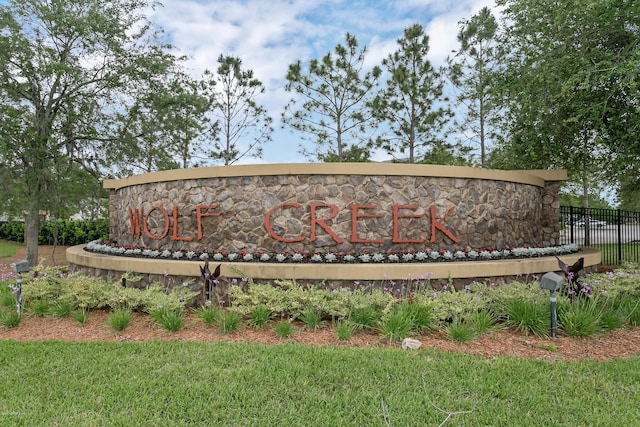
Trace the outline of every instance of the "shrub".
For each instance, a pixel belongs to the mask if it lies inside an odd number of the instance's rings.
[[[480,292],[482,292],[481,298],[483,304],[479,304],[476,311],[483,309],[490,309],[498,319],[506,319],[508,316],[509,308],[514,301],[525,301],[533,303],[546,305],[549,312],[549,292],[541,289],[538,282],[531,282],[525,283],[517,281],[495,286],[486,285]],[[471,295],[475,295],[474,291]]]
[[[636,326],[640,326],[640,298],[636,295],[624,295],[616,300],[616,306],[620,311],[630,325]]]
[[[68,317],[71,313],[73,309],[73,307],[67,302],[58,302],[51,307],[51,312],[57,317],[61,318]]]
[[[625,317],[623,313],[619,310],[610,308],[611,307],[605,307],[602,313],[600,320],[600,327],[605,331],[610,331],[624,327],[625,323]]]
[[[66,302],[73,306],[91,309],[98,309],[109,308],[113,297],[120,299],[116,289],[120,286],[105,281],[99,278],[79,275],[67,275],[66,271],[53,268],[46,268],[38,270],[38,277],[25,279],[23,286],[23,297],[26,303],[38,300],[50,301],[51,303]]]
[[[558,322],[562,329],[568,336],[579,337],[583,337],[591,335],[602,330],[600,323],[603,310],[596,300],[577,300],[561,310],[558,314]]]
[[[604,273],[594,274],[590,274],[581,279],[582,283],[590,287],[593,294],[598,295],[606,295],[608,299],[615,298],[624,298],[629,295],[640,296],[640,271],[637,266],[631,265],[627,265],[624,269]]]
[[[263,304],[273,313],[278,313],[294,318],[300,318],[307,307],[314,307],[320,316],[341,317],[347,317],[352,309],[370,306],[382,312],[389,312],[398,300],[388,293],[378,289],[362,288],[354,290],[347,288],[331,290],[314,286],[304,287],[294,281],[276,281],[276,286],[265,284],[251,284],[245,291],[238,286],[230,286],[229,295],[232,310],[246,316],[258,305]]]
[[[428,305],[432,308],[432,313],[435,323],[445,324],[454,319],[464,318],[466,314],[472,312],[480,310],[487,305],[485,294],[470,292],[452,291],[447,288],[447,290],[435,292],[430,295],[423,295],[421,298],[422,303]]]
[[[456,342],[466,342],[470,341],[474,339],[476,334],[472,326],[464,322],[455,322],[446,327],[446,333],[448,337],[452,340]]]
[[[295,332],[295,328],[292,324],[290,320],[286,319],[279,320],[274,326],[274,330],[279,337],[283,338],[291,336]]]
[[[83,308],[73,313],[73,319],[80,323],[84,325],[87,321],[88,317],[87,311]]]
[[[346,317],[351,310],[368,307],[372,307],[376,311],[383,314],[387,314],[394,310],[400,300],[388,292],[378,289],[361,288],[354,291],[347,289],[340,289],[336,294],[345,304],[345,311],[336,317]]]
[[[159,284],[155,283],[143,289],[129,288],[119,288],[123,291],[123,296],[127,299],[129,306],[133,309],[148,312],[155,307],[161,306],[171,311],[180,311],[190,304],[199,293],[191,290],[184,286],[177,286],[167,293],[161,288]]]
[[[85,309],[126,308],[149,313],[160,305],[170,310],[181,310],[193,300],[198,294],[187,287],[181,286],[176,287],[167,294],[156,282],[142,289],[131,287],[122,288],[120,281],[110,282],[99,278],[73,274],[68,274],[66,270],[54,267],[48,267],[38,270],[38,276],[25,279],[23,286],[23,297],[26,304],[38,301],[46,301],[50,304],[67,303],[73,307],[84,307]],[[141,278],[126,274],[128,283],[134,283]]]
[[[385,316],[381,321],[379,327],[381,335],[390,342],[399,341],[409,336],[413,327],[413,322],[410,316],[406,312],[400,311],[395,311]]]
[[[167,331],[171,332],[175,332],[182,328],[184,323],[184,319],[182,311],[169,310],[163,307],[157,309],[152,312],[152,316],[154,319],[155,323]]]
[[[321,327],[324,323],[320,314],[316,310],[312,309],[306,309],[302,314],[299,320],[308,327],[313,329],[317,329]]]
[[[15,308],[16,306],[16,298],[14,293],[7,291],[5,292],[0,293],[0,307],[3,308]]]
[[[509,303],[506,310],[507,318],[505,323],[526,335],[531,333],[537,336],[545,336],[549,330],[550,320],[550,313],[549,306],[535,301],[519,300],[514,300]]]
[[[271,318],[273,314],[264,304],[259,304],[253,309],[249,315],[249,319],[248,324],[256,329],[258,329],[265,325]]]
[[[411,324],[411,332],[420,333],[432,329],[435,324],[432,313],[432,307],[425,305],[418,301],[413,301],[411,302],[405,302],[400,304],[397,308],[398,312],[410,320]]]
[[[21,320],[21,316],[15,311],[10,311],[6,312],[0,309],[0,324],[7,328],[11,328],[16,327],[20,324]]]
[[[37,300],[32,303],[30,308],[33,313],[37,316],[39,317],[43,317],[51,313],[51,304],[46,300]]]
[[[18,221],[9,221],[0,223],[0,240],[5,240],[17,242],[23,242],[24,238],[24,222]]]
[[[83,244],[93,240],[108,239],[109,231],[109,226],[108,219],[92,220],[93,221],[77,220],[64,220],[46,221],[41,224],[38,239],[40,244],[50,245],[55,243],[55,237],[56,233],[58,244],[69,246]],[[20,221],[9,221],[0,223],[0,239],[5,240],[22,242],[24,238],[24,223]]]
[[[326,289],[315,286],[303,286],[294,281],[277,281],[276,286],[250,282],[244,289],[233,285],[229,291],[231,307],[227,310],[202,307],[195,313],[206,324],[217,324],[223,334],[239,329],[244,314],[248,319],[248,323],[255,328],[261,327],[277,313],[281,318],[298,319],[311,328],[319,328],[327,317],[346,319],[332,325],[340,340],[349,339],[355,329],[376,328],[388,341],[397,341],[444,324],[448,334],[464,334],[467,327],[476,335],[490,330],[502,322],[525,334],[546,335],[549,329],[549,307],[548,292],[540,290],[538,283],[511,283],[495,287],[482,283],[474,283],[457,291],[448,285],[439,290],[420,289],[420,293],[408,297],[400,292],[396,296],[370,285],[361,285],[354,288]],[[113,319],[117,312],[139,310],[149,313],[160,326],[170,331],[179,329],[184,321],[182,314],[185,306],[199,293],[191,291],[188,285],[175,287],[169,294],[157,283],[142,289],[120,286],[120,281],[112,282],[80,275],[70,275],[66,269],[36,267],[37,275],[25,274],[22,290],[26,308],[39,315],[54,314],[65,317],[75,307],[83,310],[73,316],[83,323],[86,319],[86,309],[114,308]],[[637,325],[640,321],[640,273],[616,272],[596,276],[591,286],[596,297],[573,303],[562,297],[558,298],[559,325],[567,335],[584,336],[603,330],[619,328],[626,323]],[[15,306],[15,297],[5,282],[0,285],[0,301],[5,310]],[[139,278],[127,274],[127,283],[135,283]],[[619,293],[618,287],[627,291]],[[451,339],[461,340],[450,335]]]
[[[350,340],[355,328],[355,327],[351,322],[343,321],[339,321],[334,323],[333,328],[337,335],[339,341],[346,341]]]
[[[196,317],[200,319],[204,323],[208,325],[215,324],[218,320],[221,313],[220,309],[216,307],[204,307],[204,306],[196,311]]]
[[[484,309],[479,311],[470,313],[464,318],[465,322],[469,324],[472,328],[476,334],[482,334],[490,331],[495,328],[497,321],[497,317],[489,310]]]
[[[107,323],[110,327],[116,331],[122,331],[130,324],[132,317],[131,311],[124,309],[120,308],[114,310],[107,319]]]
[[[469,315],[489,309],[494,315],[497,321],[507,318],[507,308],[512,301],[517,300],[535,301],[549,296],[540,290],[538,283],[524,283],[516,281],[498,286],[491,284],[474,282],[457,291],[450,285],[446,285],[440,290],[429,290],[415,296],[415,299],[431,307],[434,323],[446,326],[456,319],[466,319]]]
[[[348,319],[355,329],[370,329],[374,328],[379,321],[382,315],[375,307],[371,306],[365,306],[363,307],[356,307],[351,310]]]
[[[248,315],[256,306],[261,305],[266,306],[268,310],[274,313],[281,313],[293,317],[300,316],[304,307],[308,305],[325,307],[325,297],[324,292],[314,292],[313,289],[304,289],[294,281],[278,281],[278,286],[274,286],[267,284],[254,284],[249,286],[246,292],[236,285],[229,288],[229,297],[233,311],[243,315]]]
[[[222,334],[226,334],[234,332],[238,330],[240,326],[241,317],[238,313],[231,311],[223,311],[220,315],[218,319],[218,324],[219,330]]]

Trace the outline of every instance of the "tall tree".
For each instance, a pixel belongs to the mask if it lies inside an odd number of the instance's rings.
[[[38,236],[41,212],[52,205],[51,192],[63,167],[70,164],[89,172],[94,179],[99,179],[98,169],[110,162],[104,155],[104,146],[123,143],[116,133],[139,83],[164,72],[175,60],[165,46],[155,41],[155,34],[141,14],[149,4],[144,0],[58,0],[46,2],[38,0],[11,0],[0,5],[0,161],[3,169],[11,171],[11,181],[20,191],[26,212],[25,233],[28,260],[32,265],[38,262]]]
[[[640,58],[638,54],[640,37],[640,2],[629,0],[603,0],[587,3],[577,0],[498,0],[497,4],[503,7],[505,31],[500,43],[506,51],[504,57],[505,72],[501,81],[505,104],[508,108],[505,117],[507,139],[501,143],[502,158],[518,159],[529,167],[559,167],[568,169],[570,178],[582,183],[584,206],[588,207],[589,182],[596,170],[615,174],[620,168],[619,159],[638,159],[637,142],[640,138],[640,129],[637,122],[640,99],[638,95]]]
[[[204,152],[204,138],[211,135],[210,126],[206,113],[211,107],[211,102],[202,89],[199,82],[192,79],[179,69],[174,69],[166,75],[159,75],[149,79],[141,85],[133,104],[129,110],[127,119],[122,121],[120,133],[122,139],[131,142],[124,146],[113,146],[108,152],[113,164],[111,170],[113,175],[126,176],[137,173],[146,173],[158,170],[193,167],[202,165],[207,158]]]
[[[186,168],[200,166],[207,160],[204,143],[211,135],[210,121],[206,115],[211,107],[211,101],[202,90],[197,81],[193,80],[183,73],[179,72],[172,76],[168,83],[168,90],[162,93],[157,109],[159,118],[166,136],[168,144],[179,160],[181,168]]]
[[[455,125],[457,131],[475,145],[480,146],[480,158],[482,167],[486,167],[486,149],[493,133],[493,127],[496,123],[499,107],[494,101],[492,87],[494,80],[492,76],[498,64],[496,41],[498,24],[489,7],[484,7],[470,19],[461,22],[461,28],[457,36],[460,47],[453,58],[448,58],[449,79],[457,90],[456,100],[463,109],[461,113],[462,120],[456,120]]]
[[[415,24],[405,29],[403,37],[397,39],[398,49],[382,61],[390,76],[385,89],[374,100],[374,110],[378,118],[389,126],[392,135],[381,137],[377,142],[390,154],[401,153],[408,156],[408,163],[420,162],[431,147],[439,144],[442,146],[442,131],[446,122],[451,115],[451,111],[443,106],[443,92],[444,82],[440,73],[434,69],[427,57],[429,49],[429,39],[421,25]]]
[[[215,142],[209,157],[221,161],[226,165],[231,165],[245,156],[261,157],[262,145],[271,140],[272,128],[272,119],[267,113],[266,109],[257,103],[258,96],[266,91],[261,81],[254,77],[252,69],[242,70],[242,60],[237,57],[220,55],[218,59],[218,67],[216,73],[206,70],[203,81],[209,94],[215,120],[212,128],[212,135]]]
[[[366,47],[360,48],[356,37],[348,33],[345,37],[345,45],[340,44],[320,59],[313,59],[309,62],[308,71],[304,72],[301,60],[288,67],[286,90],[296,94],[297,98],[292,99],[286,107],[282,117],[284,123],[293,129],[303,133],[303,138],[315,142],[315,152],[303,151],[305,155],[322,160],[325,156],[336,157],[338,162],[345,162],[345,154],[350,152],[352,146],[364,146],[370,139],[370,129],[375,128],[375,120],[368,107],[374,96],[381,73],[381,69],[375,66],[371,71],[363,72]]]

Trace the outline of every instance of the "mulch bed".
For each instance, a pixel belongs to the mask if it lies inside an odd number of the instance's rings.
[[[328,326],[315,330],[308,329],[299,324],[294,335],[288,338],[279,338],[270,325],[258,330],[244,327],[237,332],[223,335],[214,327],[203,324],[192,313],[187,316],[184,327],[175,333],[168,332],[153,323],[149,315],[134,312],[133,321],[124,331],[117,333],[106,324],[109,311],[91,311],[85,324],[81,324],[71,318],[38,317],[26,314],[19,326],[10,329],[0,328],[0,340],[36,341],[55,340],[78,342],[135,342],[149,340],[201,342],[248,342],[275,345],[290,341],[308,345],[370,347],[400,347],[399,343],[389,343],[374,332],[355,331],[350,341],[339,341],[335,332]],[[562,336],[553,339],[527,336],[508,330],[497,331],[482,335],[467,343],[457,343],[448,339],[443,331],[431,332],[416,338],[422,342],[422,348],[479,355],[485,357],[509,356],[552,361],[590,359],[603,361],[640,355],[640,327],[633,327],[585,338],[574,338]],[[66,264],[64,256],[66,247],[57,247],[53,254],[53,247],[45,246],[39,248],[41,261],[45,265]],[[20,249],[13,257],[0,259],[0,271],[9,271],[11,263],[26,257],[26,249]]]

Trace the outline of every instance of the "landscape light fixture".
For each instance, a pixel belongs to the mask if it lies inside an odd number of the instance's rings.
[[[21,274],[24,273],[29,272],[29,264],[27,260],[23,260],[12,264],[12,268],[15,273],[17,273],[17,278],[16,299],[16,306],[17,314],[20,315],[21,313],[21,304],[22,278]]]
[[[553,272],[548,272],[542,276],[540,283],[540,287],[550,291],[550,300],[551,322],[551,335],[554,339],[556,337],[557,327],[556,303],[557,301],[555,292],[560,289],[565,279],[561,276]]]

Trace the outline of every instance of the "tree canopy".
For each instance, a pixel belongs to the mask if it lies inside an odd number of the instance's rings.
[[[148,3],[143,0],[87,0],[82,2],[67,0],[44,2],[36,0],[21,0],[0,4],[0,168],[8,175],[14,197],[20,197],[26,209],[25,235],[28,262],[37,263],[37,239],[41,212],[54,206],[62,188],[56,184],[62,175],[77,189],[89,176],[97,182],[100,168],[108,165],[109,160],[104,154],[107,147],[130,143],[128,139],[120,138],[120,131],[126,126],[133,97],[153,76],[162,75],[177,61],[168,51],[168,47],[157,41],[150,26],[142,14]]]
[[[442,131],[447,120],[453,113],[444,105],[443,92],[444,82],[439,72],[434,69],[427,57],[429,49],[429,39],[421,25],[415,24],[404,30],[403,36],[397,40],[398,49],[382,61],[389,75],[385,89],[375,98],[374,110],[378,119],[388,125],[392,135],[380,137],[379,143],[389,154],[400,153],[407,156],[408,163],[414,163],[423,160],[424,156],[436,145],[444,145]]]
[[[377,66],[365,67],[368,52],[351,32],[325,56],[288,65],[285,88],[292,96],[282,115],[283,123],[315,145],[303,153],[319,161],[371,161],[373,141],[388,152],[410,162],[467,164],[468,149],[446,131],[454,109],[447,103],[443,78],[445,72],[457,90],[455,102],[463,106],[454,127],[457,134],[478,142],[482,166],[505,168],[565,168],[573,182],[581,183],[584,207],[589,205],[589,190],[613,181],[623,207],[638,207],[640,162],[640,2],[633,0],[496,0],[502,15],[499,25],[488,7],[459,24],[459,47],[445,68],[435,69],[427,58],[430,41],[422,24],[409,25],[397,41],[397,48]],[[201,80],[192,79],[183,67],[184,58],[175,56],[145,15],[153,0],[10,0],[0,3],[0,180],[1,211],[26,218],[25,236],[30,264],[37,262],[37,238],[41,215],[67,216],[87,202],[104,196],[100,183],[102,178],[170,168],[200,166],[213,158],[231,165],[245,155],[259,156],[262,145],[271,139],[272,119],[257,99],[266,89],[239,57],[220,54],[216,72],[205,71]],[[487,153],[488,140],[494,148]]]
[[[582,182],[584,187],[584,202],[586,208],[589,181],[597,172],[609,177],[638,172],[640,129],[640,98],[638,90],[640,61],[639,48],[640,3],[632,0],[604,0],[586,3],[579,0],[498,0],[497,4],[503,8],[504,31],[500,38],[504,70],[501,74],[502,101],[506,106],[500,150],[496,157],[505,166],[525,165],[530,168],[566,168],[571,179]]]
[[[290,65],[286,76],[287,81],[286,90],[298,95],[290,101],[283,114],[283,121],[293,129],[303,133],[303,138],[312,140],[316,145],[316,152],[303,151],[309,156],[321,159],[325,156],[335,156],[339,162],[344,161],[344,153],[349,151],[351,147],[366,144],[371,136],[370,129],[375,126],[375,121],[368,106],[375,95],[375,91],[382,70],[377,66],[366,73],[363,69],[366,52],[366,47],[360,48],[356,36],[346,33],[345,44],[337,44],[333,53],[329,52],[320,59],[312,59],[305,71],[300,60]]]
[[[495,136],[497,122],[501,108],[495,101],[493,86],[496,80],[494,75],[498,72],[499,62],[497,41],[498,31],[498,24],[489,7],[485,7],[469,19],[461,22],[461,28],[457,36],[460,46],[453,58],[448,58],[448,74],[451,82],[457,90],[455,99],[462,108],[461,119],[454,122],[455,130],[466,139],[480,147],[480,165],[485,168],[487,157],[486,153],[489,143]]]
[[[262,151],[262,145],[271,140],[272,128],[272,119],[268,114],[265,108],[257,103],[257,97],[266,91],[261,81],[254,77],[252,69],[242,69],[242,60],[238,57],[226,55],[220,55],[218,59],[218,66],[216,74],[206,69],[203,81],[205,90],[211,102],[210,111],[214,117],[212,131],[213,147],[209,152],[211,158],[222,161],[224,165],[231,165],[247,155],[260,158]]]

